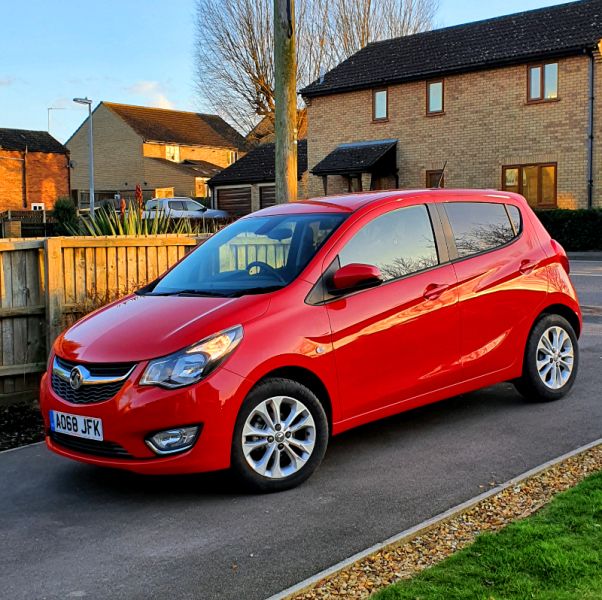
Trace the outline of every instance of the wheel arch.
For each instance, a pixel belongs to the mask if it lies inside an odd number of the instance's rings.
[[[536,318],[531,329],[534,327],[537,322],[542,316],[556,314],[566,319],[570,323],[574,330],[578,339],[581,332],[581,322],[576,312],[566,305],[562,304],[552,304],[543,309]]]
[[[327,388],[323,381],[312,371],[304,367],[294,366],[285,366],[276,368],[264,374],[253,387],[254,388],[267,379],[276,378],[283,378],[295,381],[303,385],[315,394],[325,410],[328,422],[330,436],[332,433],[333,417],[332,404],[332,400]]]

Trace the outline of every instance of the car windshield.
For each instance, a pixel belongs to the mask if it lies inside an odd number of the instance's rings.
[[[218,232],[192,253],[151,287],[144,288],[138,292],[147,295],[198,295],[231,297],[254,293],[263,293],[281,288],[293,281],[335,229],[341,224],[346,216],[338,214],[317,214],[259,216],[241,219]]]

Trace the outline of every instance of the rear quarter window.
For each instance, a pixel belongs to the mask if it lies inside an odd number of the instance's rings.
[[[521,214],[519,208],[513,205],[506,205],[512,224],[517,236],[521,232],[522,228],[522,219]]]
[[[510,242],[516,236],[504,204],[481,202],[455,202],[444,205],[449,219],[457,249],[460,258],[491,250]]]

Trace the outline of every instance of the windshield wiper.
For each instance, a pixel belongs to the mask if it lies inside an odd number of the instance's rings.
[[[270,292],[275,291],[281,289],[285,285],[275,285],[271,286],[256,287],[237,290],[228,295],[231,297],[237,297],[249,294],[257,294]]]
[[[182,290],[177,290],[162,292],[151,292],[145,295],[154,296],[193,296],[216,297],[228,297],[229,294],[226,294],[222,292],[213,291],[209,290],[191,289],[180,289]]]

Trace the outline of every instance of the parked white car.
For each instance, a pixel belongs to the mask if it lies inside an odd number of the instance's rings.
[[[173,197],[171,198],[154,198],[146,202],[143,214],[143,218],[155,218],[156,211],[160,211],[175,219],[183,218],[194,219],[224,219],[228,217],[228,212],[214,209],[209,209],[200,203],[187,197]]]

